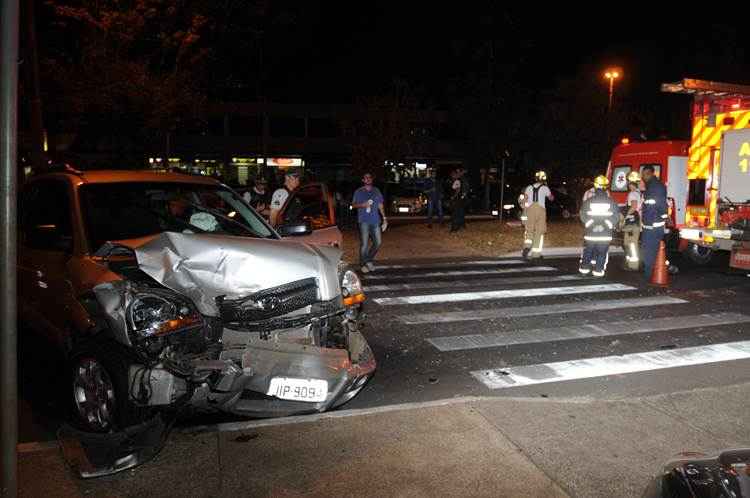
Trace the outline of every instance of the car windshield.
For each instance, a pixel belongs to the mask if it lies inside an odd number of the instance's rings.
[[[218,185],[160,182],[126,182],[114,183],[84,184],[80,188],[81,207],[90,248],[94,252],[107,241],[122,240],[142,237],[166,231],[185,233],[216,233],[257,238],[276,238],[274,234],[256,213],[231,190]]]

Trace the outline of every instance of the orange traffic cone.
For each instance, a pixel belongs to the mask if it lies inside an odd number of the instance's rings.
[[[666,249],[665,242],[661,240],[652,273],[650,283],[653,285],[665,287],[669,285],[669,278],[668,265],[666,257]]]

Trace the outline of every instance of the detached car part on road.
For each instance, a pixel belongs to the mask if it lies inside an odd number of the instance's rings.
[[[651,482],[642,496],[646,498],[745,498],[750,497],[750,449],[725,450],[717,456],[710,456],[700,453],[693,453],[685,454],[683,458],[666,464],[659,475]]]
[[[20,208],[19,293],[20,320],[54,344],[66,358],[68,373],[57,372],[77,427],[86,431],[108,433],[140,424],[157,414],[188,408],[253,416],[275,416],[323,411],[343,404],[358,393],[375,370],[375,359],[360,329],[360,305],[365,299],[358,276],[342,264],[340,249],[282,240],[237,194],[214,180],[186,175],[117,171],[66,172],[33,177],[24,187]]]

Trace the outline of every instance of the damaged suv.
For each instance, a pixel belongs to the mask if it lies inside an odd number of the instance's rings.
[[[189,407],[199,410],[220,411],[249,416],[274,416],[324,411],[354,398],[375,370],[375,359],[360,329],[360,305],[365,299],[358,276],[341,263],[341,250],[284,240],[233,191],[212,179],[172,173],[120,171],[88,171],[83,173],[70,170],[37,176],[26,182],[20,199],[18,280],[20,321],[52,343],[65,357],[68,373],[58,374],[75,425],[89,432],[113,432],[137,424],[158,413]]]

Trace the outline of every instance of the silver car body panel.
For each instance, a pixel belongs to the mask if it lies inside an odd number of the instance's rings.
[[[201,313],[210,316],[219,316],[219,311],[215,299],[219,296],[238,298],[269,288],[306,278],[314,277],[318,280],[319,299],[325,301],[335,298],[341,293],[338,275],[338,262],[342,253],[338,249],[294,242],[268,239],[250,239],[245,237],[205,234],[184,234],[172,232],[166,232],[138,245],[130,246],[126,241],[120,242],[135,251],[139,267],[152,278],[166,287],[190,298]]]

